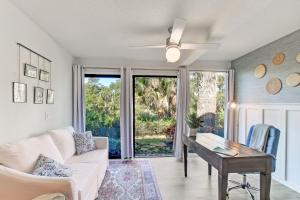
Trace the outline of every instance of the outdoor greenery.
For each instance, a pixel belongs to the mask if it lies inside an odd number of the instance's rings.
[[[107,86],[100,81],[106,78],[90,77],[85,79],[85,91],[86,113],[86,129],[91,130],[94,136],[105,136],[109,137],[109,150],[110,158],[118,158],[121,156],[120,141],[120,80],[117,78],[110,80],[114,80]]]
[[[135,148],[137,156],[162,156],[171,155],[174,153],[173,148],[173,141],[171,140],[167,140],[164,138],[144,138],[142,139],[136,139],[135,146]]]
[[[173,142],[176,129],[176,84],[177,78],[169,77],[134,77],[134,84],[135,126],[135,154],[138,156],[148,156],[169,155],[173,155]],[[121,156],[120,143],[120,78],[94,77],[86,77],[85,83],[86,121],[86,129],[92,131],[95,136],[109,136],[110,158],[117,158]],[[187,123],[194,128],[198,127],[203,120],[204,127],[201,127],[202,131],[211,131],[222,136],[224,123],[224,110],[225,98],[224,94],[225,86],[225,78],[224,73],[206,72],[190,72],[190,89],[189,114],[187,117]],[[109,79],[110,81],[105,83],[104,79]]]
[[[115,125],[119,125],[120,117],[120,80],[113,81],[109,86],[105,86],[101,83],[99,78],[88,78],[85,84],[85,91],[86,113],[86,126],[88,130],[91,130],[96,133],[98,129],[102,127],[114,127]]]
[[[160,77],[135,77],[135,138],[135,152],[137,156],[152,156],[173,154],[173,140],[175,132],[176,118],[176,78]]]
[[[219,72],[190,72],[190,92],[189,113],[196,113],[197,116],[203,116],[204,120],[204,129],[199,129],[205,132],[211,131],[221,136],[224,136],[224,122],[225,100],[225,73]],[[210,122],[213,121],[213,123]]]
[[[191,113],[189,113],[186,118],[186,122],[189,127],[193,129],[196,129],[200,127],[201,125],[202,127],[203,121],[203,117],[201,116],[197,116],[197,113],[195,112]]]

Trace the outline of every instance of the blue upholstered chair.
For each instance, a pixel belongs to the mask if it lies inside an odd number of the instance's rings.
[[[278,147],[280,134],[280,130],[272,126],[271,126],[269,130],[266,147],[265,149],[265,153],[271,155],[273,159],[272,160],[272,172],[274,172],[276,168],[276,158]],[[258,191],[260,190],[256,188],[251,186],[247,181],[247,179],[246,174],[250,174],[251,173],[243,173],[243,181],[242,183],[238,183],[240,182],[230,180],[230,182],[231,182],[237,185],[228,189],[228,194],[231,189],[237,189],[241,188],[246,190],[249,194],[253,200],[255,199],[253,194],[252,194],[250,190],[254,190]],[[246,142],[246,146],[249,146],[252,136],[255,125],[250,128],[248,136]]]

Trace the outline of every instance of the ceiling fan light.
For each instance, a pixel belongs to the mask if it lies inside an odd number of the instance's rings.
[[[180,57],[180,50],[178,46],[174,45],[170,46],[169,45],[166,49],[166,57],[167,61],[173,63],[178,61]]]

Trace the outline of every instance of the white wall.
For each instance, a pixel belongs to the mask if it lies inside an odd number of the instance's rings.
[[[0,108],[0,144],[6,142],[25,137],[37,134],[49,129],[70,125],[72,121],[72,101],[71,97],[72,93],[72,83],[71,72],[72,58],[70,54],[63,49],[48,35],[44,32],[26,16],[10,3],[6,0],[0,0],[0,25],[1,29],[0,34]],[[37,79],[33,79],[21,76],[21,82],[27,83],[28,95],[28,102],[24,104],[16,104],[12,103],[12,82],[18,81],[19,68],[18,67],[18,49],[17,42],[23,43],[43,55],[50,58],[53,61],[52,66],[52,87],[55,91],[55,105],[42,104],[42,105],[33,104],[33,86],[37,86]],[[29,61],[29,54],[24,49],[21,53],[22,56],[21,61]],[[49,88],[49,84],[39,83],[45,89]],[[37,57],[33,56],[32,60],[36,65]],[[49,118],[45,120],[45,113],[49,113]]]
[[[278,181],[286,185],[299,192],[300,192],[300,177],[299,168],[300,170],[299,150],[300,150],[298,142],[300,141],[300,104],[240,104],[237,110],[237,129],[238,141],[241,143],[245,143],[246,137],[251,126],[259,123],[263,123],[273,125],[281,131],[280,136],[278,152],[277,157],[277,167],[273,177]]]
[[[74,58],[74,63],[82,65],[89,67],[115,67],[117,68],[122,66],[125,67],[149,69],[178,69],[178,63],[169,63],[165,61],[159,61],[155,62],[147,61],[141,61],[133,60],[131,61],[123,59],[116,59],[118,58],[110,59],[102,58],[104,59],[82,58]],[[227,70],[231,68],[231,62],[227,61],[201,61],[199,60],[187,67],[191,70],[203,70],[222,71]]]

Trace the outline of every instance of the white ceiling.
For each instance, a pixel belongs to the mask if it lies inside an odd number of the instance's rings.
[[[165,44],[165,40],[168,36],[167,28],[172,25],[174,18],[181,18],[187,21],[186,28],[182,40],[184,42],[196,43],[207,42],[218,42],[222,44],[218,50],[198,51],[185,50],[181,59],[178,64],[185,63],[190,63],[197,59],[202,60],[229,61],[237,58],[253,50],[271,42],[300,28],[300,0],[41,0],[10,0],[48,33],[75,57],[80,58],[97,58],[148,61],[165,61],[164,50],[155,49],[135,50],[127,48],[131,45],[148,45]]]

